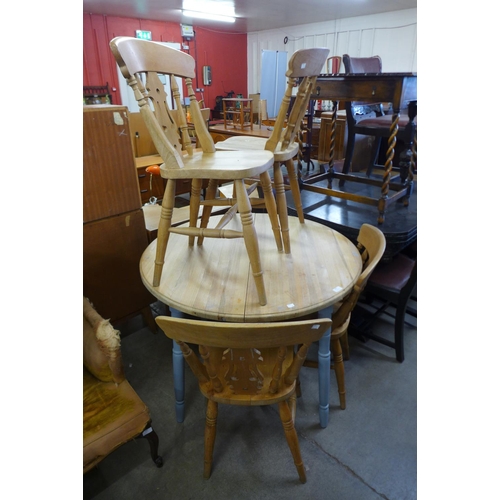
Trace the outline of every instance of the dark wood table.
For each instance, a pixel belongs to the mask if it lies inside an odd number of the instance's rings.
[[[382,73],[378,74],[348,75],[321,75],[317,78],[316,91],[312,93],[311,99],[318,100],[334,100],[330,146],[330,159],[327,171],[301,182],[301,188],[306,191],[311,191],[359,203],[378,207],[378,214],[377,223],[382,224],[385,220],[387,208],[393,203],[401,199],[404,206],[408,206],[414,186],[413,174],[415,154],[411,156],[407,178],[402,182],[392,182],[391,175],[393,157],[401,109],[408,108],[411,120],[416,116],[417,90],[417,73]],[[387,158],[382,179],[374,179],[352,174],[335,172],[333,155],[335,138],[335,128],[337,105],[338,101],[391,102],[393,106],[393,113]],[[379,188],[379,194],[370,196],[362,193],[354,193],[347,190],[333,189],[331,180],[336,178],[340,179],[345,186],[344,181],[350,181],[374,186]],[[329,181],[326,187],[316,186],[317,182],[325,179]],[[389,195],[389,190],[394,193]]]

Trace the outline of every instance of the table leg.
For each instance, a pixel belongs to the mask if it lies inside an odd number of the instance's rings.
[[[178,423],[182,423],[184,420],[185,404],[184,398],[185,394],[185,378],[184,359],[182,353],[178,344],[174,340],[173,345],[173,376],[174,384],[175,406],[176,419]],[[172,317],[180,318],[184,317],[183,313],[173,308],[170,308]]]
[[[329,399],[330,381],[331,359],[330,345],[331,331],[329,329],[319,341],[318,358],[319,395],[319,411],[320,425],[322,428],[326,428],[328,424],[329,412]],[[319,318],[326,318],[331,319],[333,311],[333,306],[330,306],[318,312]]]

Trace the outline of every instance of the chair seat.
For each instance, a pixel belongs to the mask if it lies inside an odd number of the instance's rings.
[[[170,179],[224,179],[228,180],[241,179],[258,175],[266,171],[273,165],[274,159],[273,152],[263,150],[253,152],[252,155],[245,155],[245,151],[217,151],[214,153],[206,153],[202,151],[195,151],[192,156],[185,155],[183,158],[184,168],[168,168],[164,163],[160,167],[160,173],[163,178]]]
[[[233,136],[221,142],[218,142],[215,146],[217,151],[240,150],[245,150],[245,149],[254,151],[259,150],[265,150],[267,139],[258,137],[237,136]],[[277,146],[274,152],[274,161],[284,162],[293,158],[297,155],[299,148],[299,144],[295,142],[289,144],[285,151],[281,151],[281,141]]]
[[[102,382],[95,377],[84,367],[83,380],[83,454],[84,472],[88,471],[115,449],[126,442],[139,435],[143,431],[150,420],[148,409],[144,403],[126,380],[118,384],[111,382]]]
[[[400,291],[404,288],[410,277],[413,269],[415,265],[415,261],[409,257],[399,252],[391,261],[391,262],[379,264],[371,276],[369,282],[372,285],[385,288],[389,290]]]
[[[381,128],[388,129],[392,123],[392,115],[387,115],[377,117],[373,117],[359,120],[356,124],[356,128],[362,127],[369,128]],[[400,129],[406,127],[409,121],[409,118],[407,114],[402,114],[399,120],[398,125]],[[416,125],[417,123],[417,117],[416,116],[412,122]]]

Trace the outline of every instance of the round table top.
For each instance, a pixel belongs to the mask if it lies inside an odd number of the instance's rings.
[[[140,271],[142,280],[147,289],[160,301],[187,314],[207,319],[237,322],[254,322],[281,321],[301,317],[328,307],[343,299],[350,291],[361,273],[362,265],[360,254],[354,244],[338,232],[324,225],[308,220],[301,225],[297,217],[289,217],[291,254],[278,252],[267,214],[254,214],[267,297],[267,305],[260,306],[243,238],[225,239],[205,238],[202,246],[189,247],[187,236],[170,233],[160,285],[152,287],[156,243],[156,239],[145,249],[140,262]],[[241,230],[240,218],[236,216],[225,228]],[[210,227],[216,224],[220,216],[210,218]]]

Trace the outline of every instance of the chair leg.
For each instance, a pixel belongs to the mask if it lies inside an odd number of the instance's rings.
[[[343,411],[346,407],[345,386],[344,366],[341,345],[340,342],[339,337],[334,338],[332,337],[331,341],[331,345],[333,353],[334,363],[334,369],[337,381],[337,384],[340,402],[340,407]]]
[[[272,190],[272,183],[268,170],[260,175],[260,181],[264,196],[265,204],[277,246],[279,252],[283,252],[283,247],[281,234],[281,230],[279,225],[277,207],[276,202]]]
[[[156,252],[154,273],[153,282],[153,287],[158,287],[160,283],[162,271],[164,263],[165,255],[169,237],[169,231],[171,224],[172,216],[175,200],[175,180],[169,179],[166,186],[162,205],[160,219],[158,227],[157,245]]]
[[[213,452],[216,434],[216,430],[218,410],[218,404],[211,400],[207,400],[206,422],[205,429],[205,441],[204,464],[204,478],[208,479],[210,477],[211,473],[213,458]]]
[[[348,133],[348,139],[346,147],[346,151],[343,168],[342,173],[347,174],[350,172],[354,149],[355,143],[355,134],[353,133]]]
[[[148,425],[146,429],[141,433],[140,437],[147,439],[150,447],[151,456],[155,464],[158,468],[162,467],[163,463],[162,457],[158,455],[159,441],[158,437],[151,425]]]
[[[407,304],[407,300],[405,304],[399,304],[396,311],[395,324],[395,345],[396,357],[397,361],[402,362],[404,361],[404,326],[406,311]]]
[[[366,176],[369,177],[371,176],[373,169],[373,168],[377,162],[377,161],[379,154],[381,142],[381,137],[375,137],[374,139],[374,143],[372,147],[372,153],[370,161],[370,165],[369,163],[366,173]]]
[[[196,227],[199,212],[200,204],[202,181],[202,179],[192,179],[191,185],[190,204],[190,220],[189,227]],[[195,236],[189,235],[189,246],[194,246],[194,242]]]
[[[343,359],[345,360],[349,360],[350,356],[349,344],[348,339],[348,331],[346,330],[345,334],[340,337],[340,342],[342,350]]]
[[[294,462],[301,482],[306,483],[306,475],[304,466],[302,460],[297,434],[295,429],[291,412],[287,401],[279,401],[279,411],[287,442],[293,457]]]
[[[300,223],[305,223],[304,217],[299,184],[295,167],[294,161],[291,159],[286,162],[286,166],[291,190],[298,218]]]
[[[215,199],[218,187],[218,181],[210,178],[206,192],[206,200],[211,200]],[[212,210],[212,205],[205,205],[203,208],[203,212],[201,217],[200,226],[202,228],[207,228],[209,220]],[[203,244],[204,236],[199,236],[197,241],[197,245],[200,246]]]
[[[267,301],[259,251],[258,241],[251,210],[251,206],[245,186],[244,179],[234,181],[238,209],[241,220],[245,244],[249,257],[253,275],[257,290],[260,305],[266,305]]]
[[[276,194],[277,206],[284,248],[286,254],[291,254],[290,243],[290,239],[288,219],[288,212],[284,185],[284,181],[280,162],[274,162],[274,182]]]

